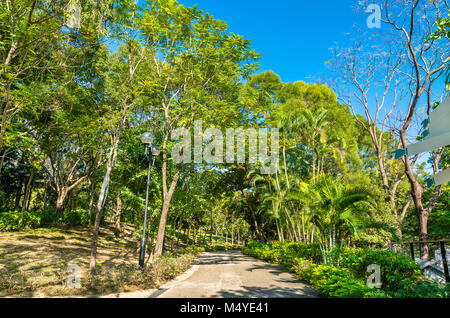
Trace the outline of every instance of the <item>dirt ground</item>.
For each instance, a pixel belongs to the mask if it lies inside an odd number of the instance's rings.
[[[69,295],[77,292],[63,287],[68,276],[67,271],[69,263],[78,265],[84,277],[89,265],[92,231],[89,227],[66,228],[62,227],[52,228],[43,228],[27,231],[0,233],[0,297],[9,296],[28,296],[35,297],[51,295]],[[131,265],[138,262],[137,241],[133,236],[133,229],[127,226],[119,239],[114,236],[112,229],[102,228],[100,233],[97,260],[97,266],[114,270],[119,265]]]

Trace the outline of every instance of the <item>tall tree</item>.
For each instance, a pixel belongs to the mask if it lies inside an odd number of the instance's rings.
[[[414,202],[419,222],[419,240],[426,240],[428,236],[427,223],[429,215],[441,193],[441,186],[437,186],[428,202],[424,202],[424,186],[413,170],[418,157],[403,157],[401,170],[386,154],[398,148],[406,148],[411,135],[418,134],[413,124],[420,118],[419,106],[424,104],[427,116],[432,111],[433,96],[443,94],[439,84],[450,61],[449,44],[429,37],[433,32],[434,21],[448,11],[448,4],[444,1],[424,1],[418,0],[402,2],[386,0],[383,3],[383,15],[381,19],[384,27],[380,29],[376,39],[371,37],[361,38],[353,48],[342,51],[340,56],[336,55],[330,65],[339,73],[339,78],[356,89],[353,100],[346,100],[347,104],[351,106],[356,103],[362,104],[365,114],[365,121],[355,115],[359,122],[370,134],[378,159],[379,169],[384,187],[395,215],[402,219],[410,203]],[[397,211],[396,192],[398,186],[406,176],[411,188],[411,198]],[[431,169],[437,173],[443,149],[439,149],[434,158]],[[421,250],[423,259],[427,259],[429,255],[428,245],[424,244]],[[382,87],[369,95],[368,90],[375,81]],[[378,46],[374,53],[369,53],[366,46],[374,44],[374,40]],[[385,134],[386,126],[394,114],[397,119],[391,123],[390,132]],[[393,136],[397,136],[397,140],[388,142]],[[405,113],[400,113],[399,109],[404,109]]]
[[[153,97],[152,107],[148,109],[152,122],[159,124],[161,134],[163,203],[155,249],[154,258],[162,254],[166,223],[170,205],[180,175],[185,163],[171,164],[168,156],[173,146],[170,140],[175,127],[192,128],[195,120],[201,119],[205,126],[222,126],[227,123],[236,123],[239,117],[238,94],[240,81],[248,76],[256,67],[255,61],[259,56],[249,47],[251,42],[228,32],[226,24],[195,8],[188,8],[173,1],[149,1],[144,11],[143,26],[144,35],[151,37],[149,48],[152,58],[145,61],[148,72],[145,82],[147,93]]]

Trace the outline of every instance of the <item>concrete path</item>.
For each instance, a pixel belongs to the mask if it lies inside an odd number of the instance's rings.
[[[270,264],[245,255],[238,251],[219,251],[202,253],[198,258],[195,265],[183,275],[159,288],[151,297],[166,298],[220,298],[224,297],[235,298],[296,298],[319,297],[313,288],[300,282],[294,274],[288,272],[279,265]]]

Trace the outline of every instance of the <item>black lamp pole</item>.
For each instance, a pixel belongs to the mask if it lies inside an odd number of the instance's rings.
[[[140,251],[139,265],[141,269],[144,268],[145,251],[146,237],[146,230],[147,218],[148,204],[149,186],[150,180],[152,161],[152,146],[150,145],[145,145],[147,146],[145,147],[150,149],[149,159],[149,163],[147,181],[146,196],[145,205],[144,222],[143,229],[143,233]]]

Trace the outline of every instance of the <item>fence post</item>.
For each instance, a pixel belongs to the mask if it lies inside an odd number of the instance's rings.
[[[445,277],[446,282],[449,283],[450,281],[449,269],[448,268],[447,257],[445,247],[445,245],[443,241],[441,241],[440,244],[441,254],[443,262],[444,271]]]
[[[414,253],[414,244],[412,243],[410,243],[411,256],[412,260],[415,260]]]

